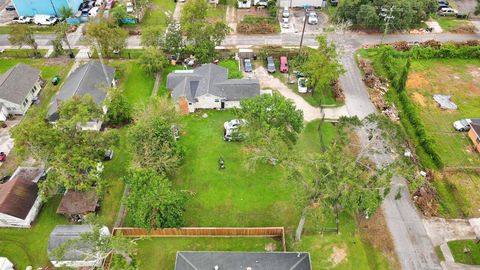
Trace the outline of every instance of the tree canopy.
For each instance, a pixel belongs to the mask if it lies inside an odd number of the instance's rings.
[[[185,208],[185,204],[187,197],[187,193],[182,191],[176,191],[172,189],[171,182],[167,179],[157,174],[154,170],[148,169],[131,170],[124,179],[130,188],[130,193],[126,198],[126,202],[132,222],[137,226],[148,229],[179,227],[183,225],[183,215]]]
[[[157,73],[161,71],[168,65],[168,61],[165,55],[162,50],[156,47],[148,47],[146,48],[145,48],[139,60],[142,67],[146,73],[153,74]]]
[[[104,55],[108,57],[113,50],[121,51],[124,47],[125,49],[126,41],[128,37],[128,33],[116,24],[111,22],[104,19],[96,20],[88,23],[86,27],[86,36],[88,43],[96,49],[97,44]]]
[[[10,43],[15,46],[17,46],[21,48],[26,45],[30,47],[34,50],[36,55],[38,54],[38,45],[36,42],[34,37],[32,28],[26,25],[22,24],[14,24],[11,30],[8,38]]]
[[[382,11],[382,8],[387,9],[394,7],[392,14],[393,18],[391,21],[391,30],[403,30],[415,27],[428,19],[429,14],[436,11],[437,1],[433,0],[421,0],[417,1],[401,0],[368,0],[364,1],[346,0],[340,3],[335,16],[337,20],[348,20],[352,22],[355,27],[366,29],[372,29],[383,30],[385,25],[384,16],[388,14],[389,11]]]
[[[52,168],[46,180],[39,183],[41,195],[46,198],[55,193],[59,187],[77,190],[88,190],[92,185],[97,185],[97,191],[101,193],[103,186],[96,167],[103,159],[104,151],[115,143],[117,137],[111,132],[84,131],[80,128],[80,124],[96,119],[101,119],[102,115],[101,111],[90,96],[76,97],[61,103],[59,107],[60,118],[54,126],[48,123],[40,116],[28,118],[12,130],[12,137],[14,138],[17,151],[21,155],[31,154],[37,160],[42,161]]]
[[[129,124],[132,120],[132,116],[133,108],[131,104],[125,97],[121,90],[117,88],[110,88],[108,98],[106,102],[106,105],[108,109],[106,115],[106,120],[109,124],[116,125]]]
[[[176,141],[173,132],[173,126],[177,124],[178,117],[174,107],[167,99],[153,99],[146,107],[143,111],[138,113],[136,119],[136,125],[131,128],[130,133],[132,140],[135,157],[135,163],[139,166],[145,168],[150,168],[154,170],[159,174],[164,175],[173,175],[182,162],[184,154],[184,151]]]

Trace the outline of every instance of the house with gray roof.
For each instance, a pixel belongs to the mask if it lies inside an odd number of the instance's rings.
[[[253,97],[260,94],[260,85],[258,79],[228,79],[228,69],[214,64],[205,64],[192,70],[178,70],[171,73],[167,76],[167,86],[171,91],[171,95],[179,110],[183,113],[193,112],[197,109],[224,109],[238,107],[240,106],[240,100]]]
[[[201,269],[224,270],[236,269],[251,270],[312,270],[309,253],[301,252],[204,252],[182,251],[177,253],[175,266],[175,270],[196,270]]]
[[[29,65],[21,63],[19,63],[4,73],[0,75],[0,121],[5,121],[8,115],[24,115],[31,105],[33,100],[38,96],[42,86],[42,81],[40,76],[41,71]]]
[[[87,95],[91,96],[97,105],[101,106],[103,101],[106,100],[108,88],[115,86],[115,69],[104,64],[105,70],[103,69],[102,64],[98,61],[89,61],[89,62],[79,67],[69,75],[58,93],[54,98],[49,106],[48,112],[46,117],[49,122],[56,122],[59,118],[59,113],[58,109],[61,102],[68,100],[75,96],[82,96]],[[91,119],[93,120],[81,126],[83,129],[94,130],[100,130],[103,121]],[[105,113],[107,108],[103,107]]]
[[[95,251],[92,243],[87,242],[81,238],[83,233],[84,234],[93,232],[94,227],[90,225],[57,225],[51,233],[49,237],[47,250],[51,263],[56,267],[87,268],[101,267],[104,259],[101,254]],[[103,226],[100,230],[100,237],[109,237],[110,233],[107,227]],[[62,258],[57,258],[54,251],[60,247],[65,248]],[[68,242],[67,246],[64,245]]]

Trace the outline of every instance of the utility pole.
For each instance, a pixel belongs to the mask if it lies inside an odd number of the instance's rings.
[[[306,25],[307,19],[307,14],[305,14],[304,22],[302,32],[300,43],[299,48],[299,53],[300,53],[302,48],[304,35]]]
[[[59,17],[58,16],[58,14],[54,4],[52,1],[53,0],[50,0],[51,5],[55,14],[55,16]]]
[[[381,12],[379,15],[382,17],[384,17],[385,24],[384,31],[380,44],[383,44],[384,39],[388,31],[390,23],[390,20],[394,18],[394,16],[392,15],[395,8],[395,6],[393,6],[388,10],[386,8],[381,8]],[[387,10],[388,11],[388,15],[387,12]]]

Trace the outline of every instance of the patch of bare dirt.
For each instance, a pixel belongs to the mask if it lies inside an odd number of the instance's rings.
[[[49,66],[52,65],[62,65],[66,66],[69,62],[70,60],[71,59],[65,56],[61,56],[63,57],[49,58],[45,59],[44,61],[45,65]]]
[[[273,252],[277,251],[277,247],[275,243],[269,243],[265,245],[265,251],[269,252]]]
[[[470,94],[477,96],[480,95],[480,87],[479,83],[471,82],[469,82],[468,87]]]
[[[360,230],[360,235],[363,241],[370,243],[374,248],[381,251],[385,256],[388,260],[391,267],[391,269],[400,269],[400,265],[397,258],[393,241],[390,233],[386,224],[385,219],[383,212],[380,207],[368,220],[362,215],[357,218],[358,223],[358,227]]]
[[[347,252],[345,247],[341,247],[333,246],[333,252],[329,259],[332,264],[333,268],[334,267],[343,261],[344,261],[347,255]]]
[[[469,34],[475,33],[476,29],[474,25],[470,24],[465,24],[467,25],[462,25],[456,28],[451,31],[452,33]]]
[[[425,103],[427,102],[425,96],[424,96],[421,94],[417,92],[414,92],[412,96],[415,102],[419,104],[420,106],[424,107],[428,104]]]
[[[427,79],[425,78],[423,74],[417,72],[413,72],[409,74],[409,77],[407,81],[407,89],[418,89],[425,88],[429,83]]]

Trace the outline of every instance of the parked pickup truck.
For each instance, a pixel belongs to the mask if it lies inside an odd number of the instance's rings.
[[[22,24],[26,24],[31,23],[33,19],[31,18],[33,17],[22,16],[18,16],[20,17],[15,17],[13,18],[13,22]]]

